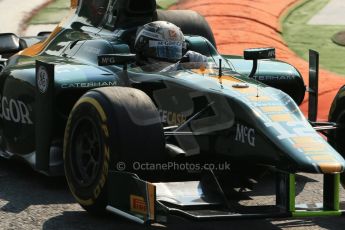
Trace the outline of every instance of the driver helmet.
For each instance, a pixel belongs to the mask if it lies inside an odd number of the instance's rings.
[[[134,46],[138,59],[139,64],[148,63],[156,61],[176,62],[181,59],[186,49],[186,44],[184,36],[180,28],[173,24],[165,21],[154,21],[156,22],[151,22],[139,28],[137,32]]]

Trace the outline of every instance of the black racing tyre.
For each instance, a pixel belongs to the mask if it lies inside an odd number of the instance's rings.
[[[215,39],[212,31],[208,23],[203,16],[194,11],[190,10],[157,10],[157,20],[167,21],[172,23],[176,25],[181,28],[182,32],[187,35],[198,35],[204,37],[209,40],[214,47],[216,47]]]
[[[341,154],[344,159],[345,157],[345,128],[338,128],[340,129],[330,130],[328,137],[328,142]],[[341,125],[345,125],[345,101],[341,101],[336,104],[336,105],[335,109],[330,112],[329,119],[330,122],[334,122]],[[341,183],[344,188],[345,188],[345,172],[341,173]]]
[[[162,127],[157,109],[151,100],[146,94],[139,90],[123,87],[106,87],[89,91],[79,99],[73,108],[68,119],[65,131],[64,144],[64,157],[65,173],[69,187],[73,195],[81,206],[89,212],[96,214],[100,214],[104,213],[107,202],[107,180],[109,170],[117,170],[117,163],[121,161],[126,164],[126,171],[132,171],[132,163],[136,161],[139,162],[160,162],[164,157],[165,141]],[[140,175],[141,172],[134,172]]]

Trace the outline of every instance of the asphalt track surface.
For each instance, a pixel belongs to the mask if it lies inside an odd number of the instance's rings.
[[[345,217],[326,217],[299,219],[279,219],[271,220],[267,219],[247,220],[216,221],[212,222],[193,222],[177,217],[171,217],[168,224],[145,227],[113,215],[102,217],[94,217],[83,211],[79,205],[73,199],[63,178],[48,178],[37,173],[24,164],[0,159],[0,229],[26,230],[39,229],[51,230],[66,229],[66,230],[73,229],[125,229],[197,229],[201,230],[212,229],[236,229],[240,230],[253,229],[286,229],[301,230],[330,229],[344,229],[345,223]],[[321,186],[317,181],[321,179],[320,176],[305,174],[296,177],[297,187],[297,195],[296,202],[321,202],[322,190]],[[257,195],[248,200],[244,201],[243,204],[250,205],[254,205],[273,204],[274,200],[272,182],[272,175],[267,175],[255,189]],[[341,203],[343,208],[345,208],[344,198],[345,193],[342,189]]]

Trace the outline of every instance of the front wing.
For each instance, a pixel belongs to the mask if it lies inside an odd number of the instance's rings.
[[[141,224],[162,223],[166,223],[171,215],[187,218],[194,221],[228,220],[232,219],[255,218],[315,217],[322,216],[339,216],[344,215],[345,210],[340,210],[339,201],[340,174],[324,174],[323,195],[323,204],[319,205],[295,204],[295,198],[296,193],[295,184],[295,174],[280,172],[276,172],[275,189],[276,205],[250,206],[243,206],[239,204],[237,199],[233,200],[226,195],[228,191],[223,190],[215,175],[210,171],[205,172],[201,177],[199,181],[193,181],[158,183],[150,183],[142,180],[135,174],[126,172],[110,171],[109,178],[108,205],[106,210]]]

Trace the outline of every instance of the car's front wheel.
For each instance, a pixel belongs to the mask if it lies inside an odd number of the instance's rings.
[[[80,205],[90,212],[98,214],[103,213],[108,202],[107,183],[113,183],[108,181],[109,170],[117,170],[117,162],[123,162],[126,167],[125,171],[133,171],[132,166],[133,162],[155,161],[155,162],[163,160],[164,156],[165,143],[161,124],[157,110],[150,98],[143,92],[135,89],[122,87],[108,87],[89,91],[78,100],[71,112],[65,129],[64,148],[64,155],[65,173],[70,190]],[[145,172],[134,172],[140,175],[145,175]]]

